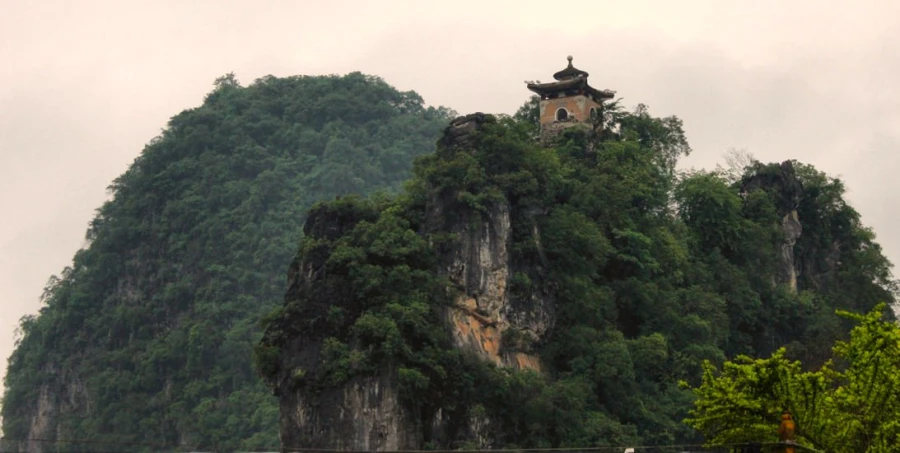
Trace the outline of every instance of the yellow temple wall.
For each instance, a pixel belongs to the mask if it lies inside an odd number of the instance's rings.
[[[540,100],[540,122],[542,125],[552,123],[556,121],[556,113],[559,108],[565,108],[568,112],[570,118],[574,117],[579,122],[590,122],[590,108],[599,108],[599,105],[587,96],[577,95],[545,100]]]

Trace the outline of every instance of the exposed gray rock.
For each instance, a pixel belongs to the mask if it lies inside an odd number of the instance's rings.
[[[495,444],[495,423],[483,410],[455,411],[452,415],[438,406],[411,412],[401,401],[393,369],[385,368],[375,377],[354,377],[339,387],[324,390],[308,388],[300,376],[317,373],[323,339],[311,333],[318,330],[314,325],[302,326],[293,321],[278,324],[288,342],[281,346],[278,376],[273,383],[280,398],[281,438],[284,447],[372,451],[421,449],[426,438],[439,445],[462,443],[488,449]],[[507,200],[494,201],[481,210],[459,202],[457,193],[435,191],[427,202],[423,234],[438,232],[456,237],[451,245],[439,251],[438,271],[450,280],[454,303],[443,312],[456,348],[498,365],[512,368],[540,370],[541,364],[530,345],[541,340],[553,324],[553,297],[548,291],[529,291],[526,300],[510,295],[510,282],[515,273],[510,257],[513,213]],[[293,263],[289,273],[286,300],[297,300],[311,291],[318,291],[317,295],[304,301],[304,319],[319,319],[335,301],[353,299],[346,289],[312,284],[323,279],[328,250],[312,250]],[[447,154],[473,152],[480,128],[494,118],[477,113],[455,119],[446,129],[438,147],[438,153]],[[311,212],[304,230],[308,236],[333,240],[370,214],[339,208]],[[531,222],[530,233],[540,250],[538,222]],[[342,306],[348,319],[355,319],[360,313],[352,306]]]
[[[538,341],[549,329],[553,321],[552,296],[534,295],[528,303],[515,303],[509,292],[510,281],[513,271],[509,250],[511,239],[510,208],[505,202],[498,202],[485,215],[470,208],[455,207],[455,223],[447,226],[446,230],[455,233],[459,239],[455,247],[445,254],[442,268],[458,292],[455,303],[447,309],[446,315],[456,346],[499,365],[515,368],[540,370],[540,363],[537,357],[519,349],[511,351],[504,347],[504,335],[512,329],[522,336]]]
[[[773,197],[778,215],[782,218],[781,227],[783,235],[783,241],[779,251],[779,272],[776,280],[776,284],[785,284],[793,291],[797,291],[797,281],[800,267],[794,256],[794,247],[802,233],[802,225],[797,213],[803,188],[801,183],[795,172],[792,161],[786,161],[777,166],[768,166],[757,163],[756,174],[744,180],[741,185],[742,194],[750,193],[756,190],[765,190]]]
[[[492,119],[490,116],[480,112],[474,113],[459,117],[451,121],[448,126],[444,131],[442,137],[439,142],[439,147],[450,149],[471,147],[474,143],[474,138],[479,128],[486,122]]]
[[[802,232],[802,226],[799,220],[796,209],[784,215],[782,222],[782,229],[784,236],[784,241],[781,246],[779,277],[780,282],[788,285],[792,291],[797,291],[798,266],[794,258],[794,247]]]
[[[397,394],[395,377],[386,372],[379,377],[355,377],[340,388],[327,390],[313,398],[299,391],[283,394],[281,400],[281,440],[283,449],[298,448],[317,448],[353,451],[394,451],[420,448],[422,443],[421,428],[414,416],[403,407]]]

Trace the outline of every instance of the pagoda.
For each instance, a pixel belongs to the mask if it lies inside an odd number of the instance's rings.
[[[553,74],[555,82],[544,83],[526,82],[528,89],[540,96],[539,109],[539,117],[542,141],[546,141],[554,137],[562,130],[569,127],[580,125],[593,129],[600,124],[600,117],[603,102],[614,97],[615,91],[595,89],[588,84],[588,73],[574,67],[572,63],[573,57],[567,56],[568,66],[562,70]]]

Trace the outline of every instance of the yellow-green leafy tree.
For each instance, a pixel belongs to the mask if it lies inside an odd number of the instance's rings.
[[[777,442],[780,415],[785,410],[792,412],[796,425],[797,443],[819,450],[838,453],[877,453],[897,451],[900,440],[900,326],[885,317],[886,304],[881,304],[867,314],[863,315],[839,311],[840,315],[857,323],[848,340],[835,343],[833,359],[816,371],[804,371],[802,363],[787,359],[783,348],[765,359],[754,359],[742,355],[724,364],[720,371],[708,362],[705,366],[701,385],[693,390],[697,398],[686,423],[701,432],[710,444],[728,444],[758,442]]]

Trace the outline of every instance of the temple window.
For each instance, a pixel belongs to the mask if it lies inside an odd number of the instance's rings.
[[[568,117],[568,111],[564,108],[559,108],[556,112],[556,120],[559,121],[566,120]]]

